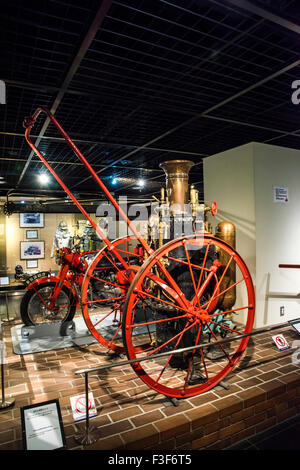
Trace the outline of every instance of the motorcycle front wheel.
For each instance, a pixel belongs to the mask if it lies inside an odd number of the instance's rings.
[[[20,313],[23,323],[27,326],[36,325],[42,323],[56,321],[66,322],[72,320],[76,312],[76,301],[72,291],[65,286],[63,286],[56,300],[53,308],[49,309],[48,306],[49,305],[51,296],[55,286],[55,282],[46,282],[28,290],[23,297],[20,307]]]

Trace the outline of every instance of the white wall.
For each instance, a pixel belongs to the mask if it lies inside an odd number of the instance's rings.
[[[296,297],[300,291],[300,270],[292,269],[279,269],[278,265],[283,263],[300,264],[300,151],[264,144],[254,143],[254,164],[256,231],[256,301],[258,326],[278,323],[300,316],[300,298]],[[289,203],[274,203],[273,198],[273,186],[287,187],[289,192]],[[285,315],[280,317],[280,305],[285,307]]]
[[[296,298],[300,290],[300,270],[279,269],[278,264],[283,263],[300,264],[300,151],[264,144],[250,143],[204,159],[204,193],[206,203],[215,198],[219,207],[219,213],[216,221],[229,220],[235,224],[237,235],[236,248],[245,261],[250,271],[256,290],[256,314],[255,327],[273,324],[300,316],[300,298]],[[273,186],[289,187],[289,203],[273,203]],[[285,307],[285,315],[280,317],[280,305]]]

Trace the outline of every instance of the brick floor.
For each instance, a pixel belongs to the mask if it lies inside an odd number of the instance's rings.
[[[89,374],[89,385],[95,399],[98,415],[90,420],[90,424],[99,428],[102,438],[91,446],[78,445],[73,437],[84,428],[84,423],[74,423],[70,402],[70,397],[84,392],[84,378],[74,374],[77,369],[111,363],[112,358],[99,343],[80,347],[76,346],[58,350],[20,356],[13,353],[10,328],[21,321],[2,324],[3,335],[7,352],[7,362],[5,369],[6,397],[15,397],[15,405],[10,409],[0,411],[0,450],[22,450],[20,407],[53,399],[59,398],[68,449],[88,450],[155,449],[222,449],[271,428],[300,413],[300,366],[292,363],[293,349],[279,352],[272,342],[272,333],[253,338],[244,356],[233,373],[226,379],[230,386],[229,390],[218,387],[198,396],[181,400],[177,408],[165,397],[158,394],[143,384],[130,367],[109,369],[104,372]],[[291,327],[281,330],[290,344],[300,338]]]

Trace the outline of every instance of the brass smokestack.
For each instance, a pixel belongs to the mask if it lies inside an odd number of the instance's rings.
[[[167,195],[170,205],[170,210],[172,214],[180,214],[184,213],[184,204],[188,204],[189,195],[188,186],[188,178],[190,169],[195,165],[192,161],[184,160],[173,160],[164,162],[159,165],[165,172],[166,176],[166,187]]]

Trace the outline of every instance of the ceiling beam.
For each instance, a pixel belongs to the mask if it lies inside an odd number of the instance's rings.
[[[72,63],[63,82],[53,103],[50,109],[51,114],[54,114],[59,106],[65,94],[68,87],[80,65],[82,60],[89,48],[101,25],[112,3],[112,0],[102,0],[100,6],[88,31]],[[19,186],[27,170],[35,151],[32,150],[17,182],[17,187]],[[48,116],[44,123],[37,139],[35,145],[38,146],[42,137],[45,133],[51,121]]]
[[[255,5],[251,2],[246,0],[225,0],[226,2],[231,4],[241,9],[247,10],[249,12],[261,17],[266,20],[270,21],[285,28],[298,34],[300,34],[300,25],[297,24],[283,18],[264,9],[260,7]]]
[[[206,115],[211,112],[225,105],[238,98],[251,91],[273,79],[287,72],[300,65],[300,61],[299,59],[280,69],[257,82],[243,90],[222,101],[211,107],[202,113],[202,116]]]
[[[161,173],[161,170],[157,169],[158,168],[152,169],[141,167],[130,166],[126,165],[126,167],[122,165],[117,165],[114,167],[118,169],[137,170],[152,173],[158,172]],[[79,166],[84,167],[84,163],[79,162],[61,161],[49,160],[48,162],[49,164]],[[16,163],[21,162],[25,162],[28,160],[24,158],[2,157],[0,157],[0,161],[11,161]],[[95,164],[92,166],[102,168],[106,166],[107,165],[101,164]],[[39,159],[35,160],[32,160],[32,163],[39,163],[43,164],[43,162]]]
[[[90,140],[78,138],[72,138],[73,142],[83,144],[92,144],[108,146],[124,147],[129,148],[135,149],[141,148],[137,145],[130,144],[124,143],[116,143],[100,141]],[[184,151],[175,149],[161,148],[149,146],[147,149],[153,151],[157,151],[161,152],[181,154],[193,156],[197,156],[204,157],[209,155],[203,153],[197,152]],[[41,140],[60,141],[65,142],[65,138],[61,137],[44,136],[41,137]],[[23,133],[10,132],[4,131],[0,131],[0,135],[4,135],[20,137],[24,137]],[[37,138],[40,136],[35,135],[31,135],[32,138]]]
[[[200,113],[193,116],[174,127],[141,146],[134,150],[121,157],[115,161],[109,164],[104,168],[96,173],[99,174],[123,160],[128,158],[140,151],[147,148],[154,143],[160,141],[165,137],[177,131],[183,127],[188,125],[200,118],[207,117],[207,114],[214,110],[219,108],[232,101],[238,98],[273,79],[282,74],[300,65],[300,60],[297,60],[282,68],[244,89],[235,94]],[[75,187],[93,177],[89,176],[79,182],[73,187]]]

